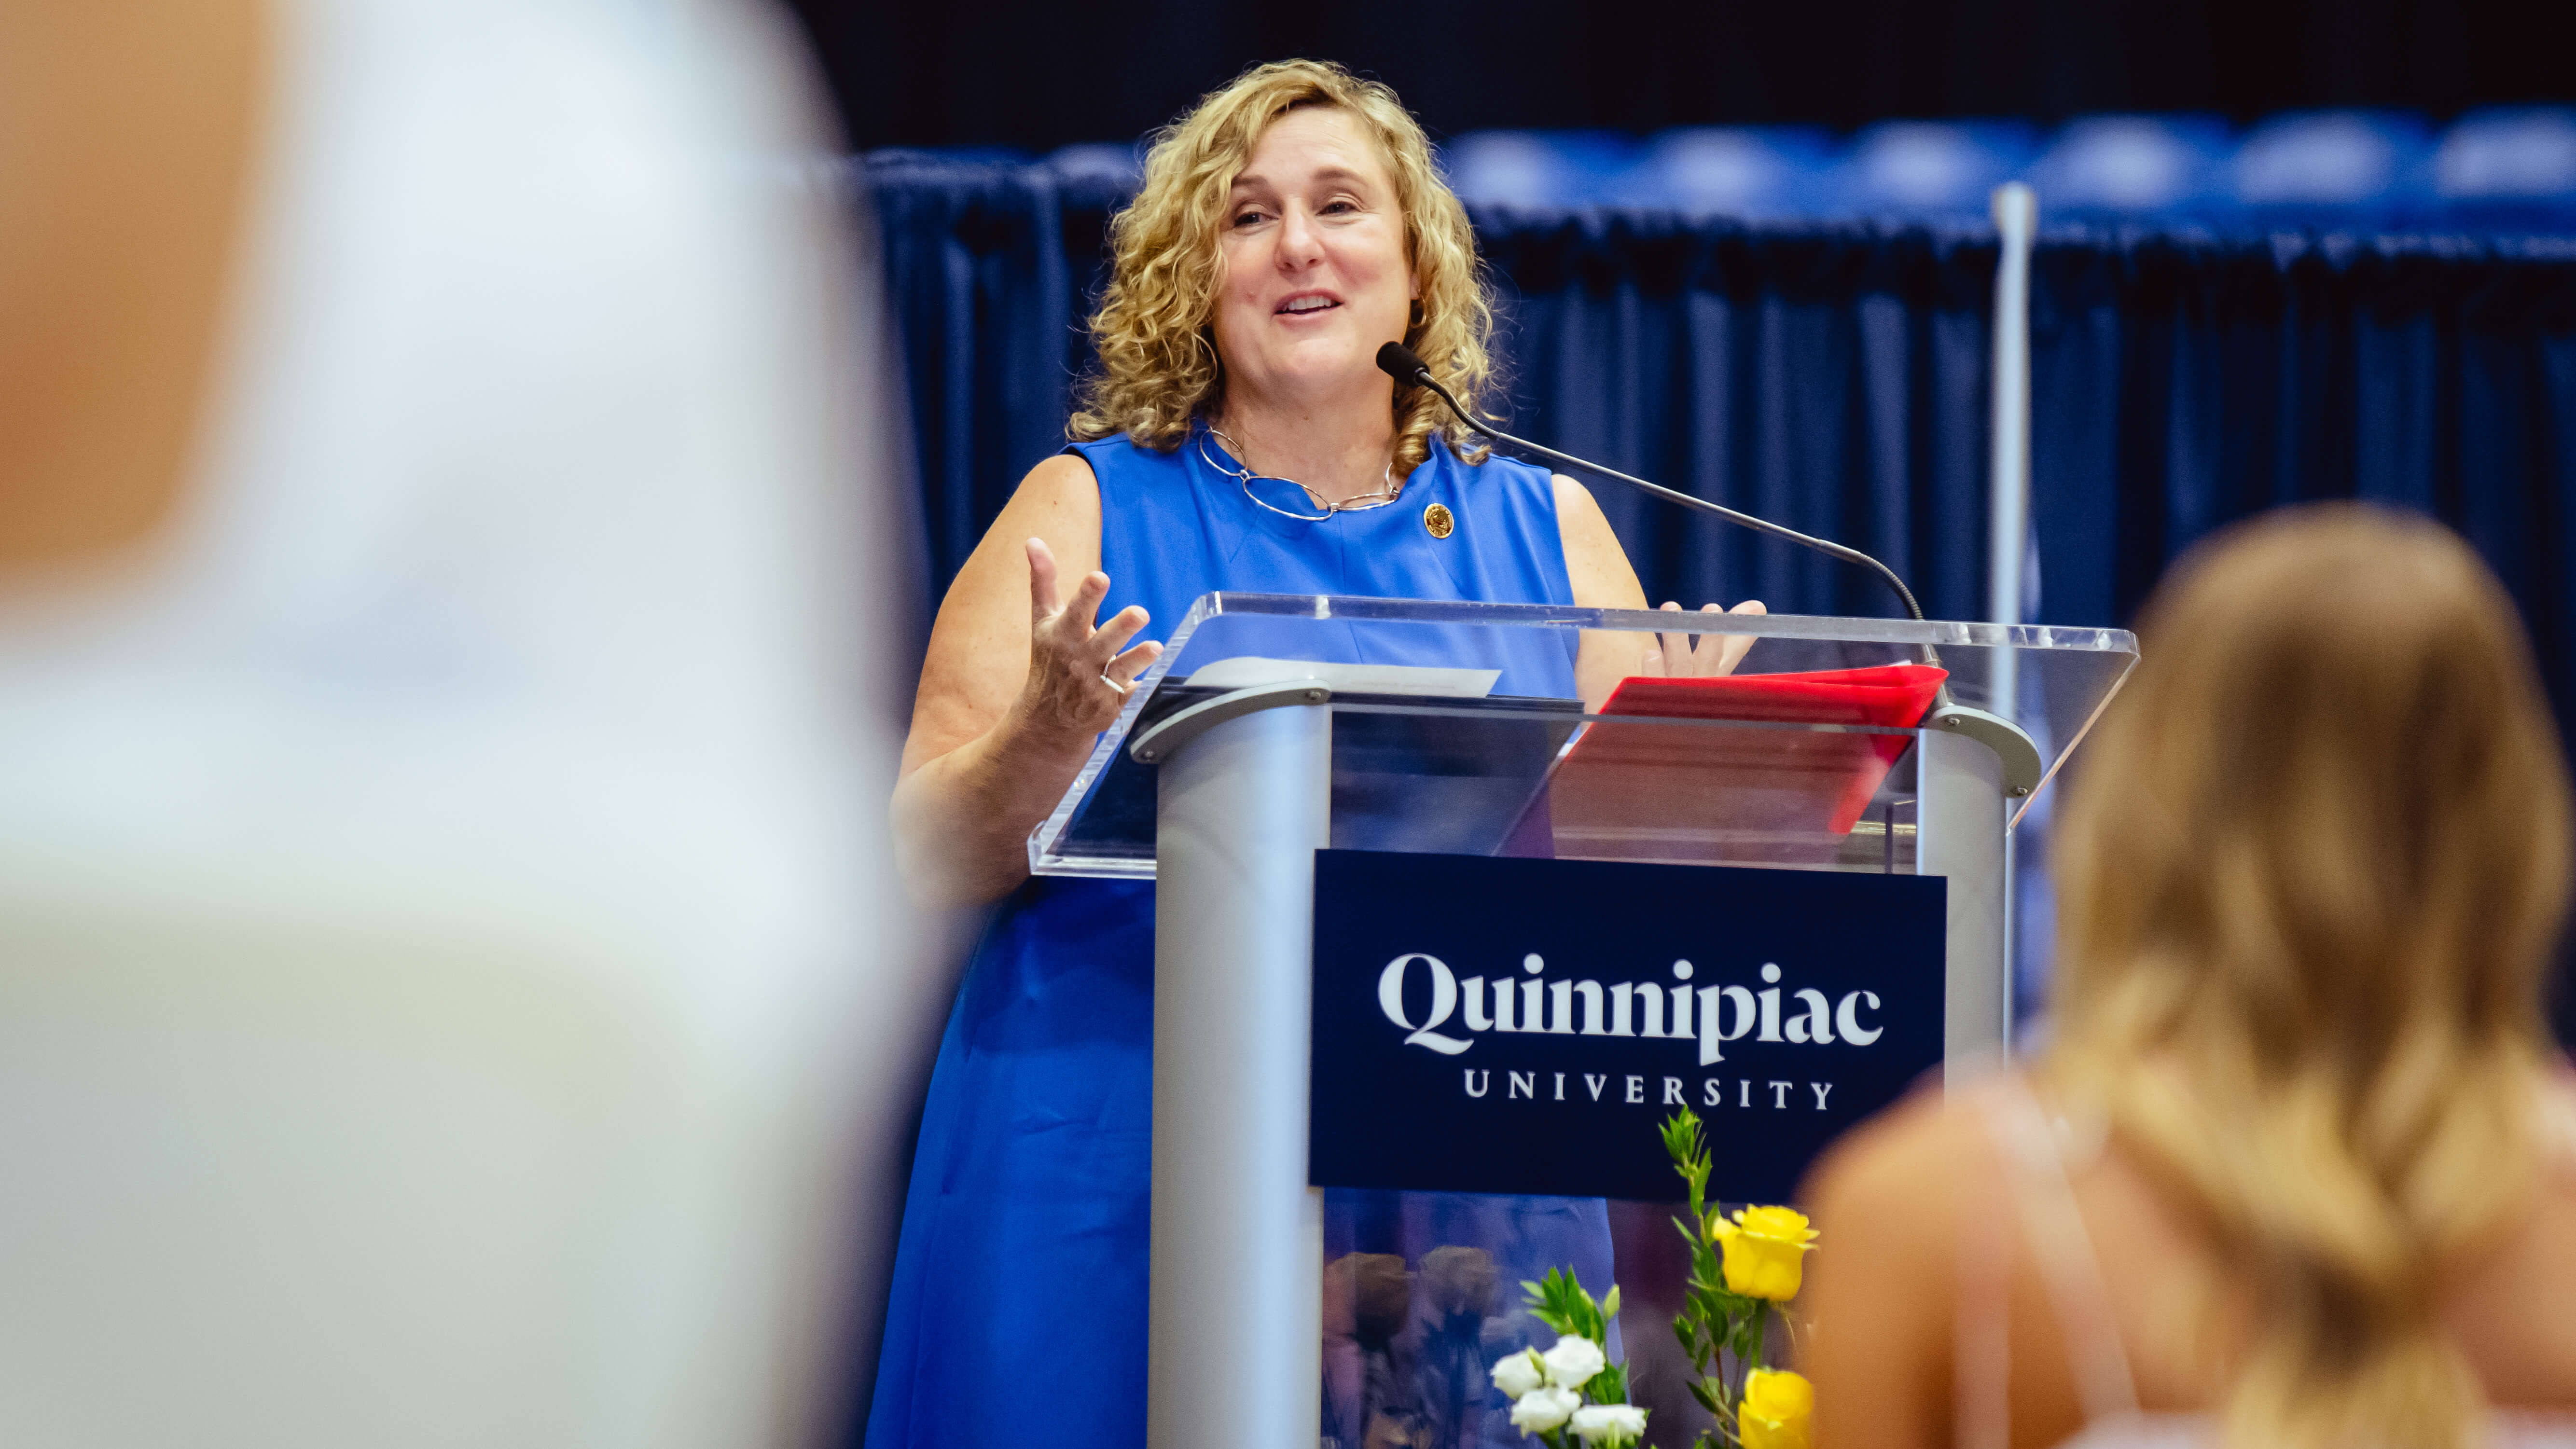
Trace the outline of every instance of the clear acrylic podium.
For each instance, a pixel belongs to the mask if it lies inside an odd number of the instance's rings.
[[[1322,847],[1943,875],[1948,878],[1945,1051],[1953,1063],[2001,1052],[2010,1018],[2009,832],[2090,727],[2136,659],[2126,631],[1850,618],[1683,615],[1552,607],[1227,593],[1199,599],[1029,848],[1036,873],[1157,878],[1148,1419],[1154,1449],[1315,1449],[1320,1433],[1322,1205],[1306,1173],[1314,852]],[[1595,713],[1621,666],[1676,623],[1754,640],[1739,675],[1935,662],[1948,672],[1948,696],[1918,729],[1690,720]],[[1858,735],[1911,737],[1847,831],[1815,816],[1800,777],[1848,758]],[[1571,788],[1576,745],[1603,724],[1622,732],[1626,764]]]

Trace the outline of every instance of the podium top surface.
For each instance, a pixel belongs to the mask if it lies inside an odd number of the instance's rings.
[[[1711,861],[1903,870],[1897,855],[1911,834],[1912,727],[1713,703],[1720,718],[1671,718],[1669,690],[1630,688],[1621,700],[1665,696],[1662,708],[1609,698],[1629,676],[1692,673],[1686,653],[1741,646],[1737,679],[1932,663],[1947,674],[1948,703],[2000,717],[1994,728],[2024,734],[2038,756],[2037,785],[2005,807],[2014,824],[2069,757],[2136,662],[2136,639],[2125,630],[1898,619],[1721,615],[1307,595],[1212,593],[1194,601],[1067,793],[1029,842],[1036,874],[1153,876],[1156,766],[1136,757],[1154,751],[1157,726],[1195,705],[1243,690],[1309,680],[1334,712],[1334,845],[1353,848]]]

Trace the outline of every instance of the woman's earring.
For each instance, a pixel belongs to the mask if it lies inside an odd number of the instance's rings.
[[[1410,305],[1410,315],[1409,326],[1418,329],[1424,324],[1427,314],[1423,303],[1418,299],[1414,299]]]

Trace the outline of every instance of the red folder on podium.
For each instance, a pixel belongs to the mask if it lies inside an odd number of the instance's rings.
[[[1604,719],[1593,722],[1557,764],[1546,793],[1546,810],[1561,854],[1620,858],[1723,859],[1727,837],[1758,836],[1773,844],[1806,835],[1830,852],[1833,838],[1849,834],[1911,738],[1903,734],[1761,729],[1690,730]],[[1773,724],[1833,724],[1911,730],[1929,711],[1947,671],[1910,664],[1787,674],[1625,679],[1602,707],[1601,714]]]

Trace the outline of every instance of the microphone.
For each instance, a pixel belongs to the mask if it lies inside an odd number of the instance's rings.
[[[1374,359],[1380,368],[1401,383],[1423,386],[1438,396],[1462,424],[1521,459],[1624,484],[1683,507],[1707,513],[1746,528],[1788,541],[1874,572],[1895,592],[1910,619],[1922,623],[1926,618],[1910,589],[1889,566],[1865,553],[1503,433],[1475,418],[1436,380],[1423,360],[1398,341],[1382,345]],[[2014,798],[2029,797],[2044,777],[2045,764],[2032,738],[2009,718],[1955,702],[1946,680],[1937,687],[1934,702],[1919,727],[1949,730],[1987,745],[1999,757],[2004,794]],[[1930,642],[1916,646],[1923,663],[1940,668],[1940,655]]]
[[[1500,432],[1474,417],[1434,377],[1426,364],[1401,342],[1387,342],[1376,353],[1376,365],[1399,382],[1424,387],[1439,396],[1459,422],[1521,459],[1628,485],[1665,501],[1715,516],[1734,524],[1800,545],[1843,562],[1872,570],[1895,592],[1910,618],[1919,623],[1926,618],[1907,585],[1887,564],[1860,551],[1826,540]],[[1937,656],[1925,645],[1926,662],[1937,663]]]

